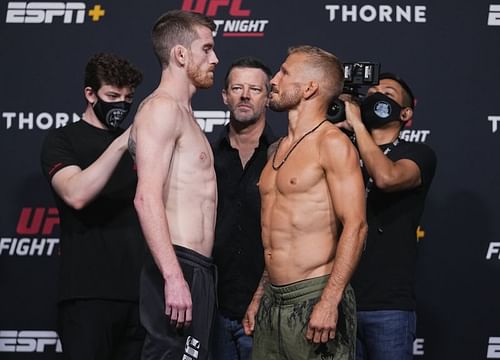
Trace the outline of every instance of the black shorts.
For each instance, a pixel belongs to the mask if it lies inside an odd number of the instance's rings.
[[[141,288],[140,315],[141,321],[147,333],[142,353],[142,360],[165,360],[169,359],[182,360],[208,360],[211,331],[216,307],[216,287],[215,283],[216,270],[212,260],[192,250],[179,246],[174,246],[175,251],[186,281],[189,285],[192,299],[192,322],[189,327],[182,329],[176,329],[175,325],[170,325],[170,320],[165,313],[164,280],[152,258],[146,261],[141,276]]]

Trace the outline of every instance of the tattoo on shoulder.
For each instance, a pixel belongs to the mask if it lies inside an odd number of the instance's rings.
[[[135,160],[136,152],[136,143],[132,137],[133,136],[129,136],[128,141],[128,148],[129,152],[134,160]]]

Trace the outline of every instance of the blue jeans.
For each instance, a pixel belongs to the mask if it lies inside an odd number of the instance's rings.
[[[357,311],[357,331],[356,354],[356,360],[409,360],[413,359],[413,344],[416,334],[416,315],[414,311],[385,310],[379,311]]]
[[[250,360],[253,342],[253,338],[245,335],[241,321],[233,320],[226,318],[219,314],[217,314],[215,319],[212,348],[212,359],[217,360]]]

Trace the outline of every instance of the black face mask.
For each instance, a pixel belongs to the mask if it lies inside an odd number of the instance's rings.
[[[93,105],[93,109],[98,119],[111,130],[117,129],[126,117],[131,107],[131,103],[125,101],[115,102],[106,102],[96,95],[97,99],[96,103]]]
[[[362,101],[361,108],[361,113],[363,122],[368,129],[378,128],[392,121],[401,121],[400,115],[402,108],[399,104],[387,96],[379,92],[373,94],[368,96]]]

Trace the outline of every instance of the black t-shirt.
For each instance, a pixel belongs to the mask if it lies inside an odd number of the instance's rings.
[[[420,169],[422,183],[418,188],[396,192],[384,192],[373,186],[370,190],[367,200],[367,211],[368,233],[366,246],[352,280],[352,284],[356,292],[357,310],[415,310],[414,284],[417,247],[416,231],[424,208],[425,199],[435,173],[436,161],[435,153],[426,144],[401,141],[394,147],[390,145],[381,146],[382,151],[390,147],[387,156],[392,160],[408,159],[414,161]],[[365,184],[368,176],[364,168]]]
[[[125,152],[108,182],[99,195],[83,209],[77,210],[70,207],[53,191],[60,216],[61,230],[60,300],[83,298],[94,298],[114,300],[137,301],[139,292],[139,275],[145,251],[145,244],[133,203],[137,181],[134,163],[129,154]],[[77,165],[83,170],[93,163],[123,131],[112,132],[94,127],[82,120],[62,128],[54,129],[49,132],[43,144],[41,156],[42,169],[49,182],[58,170],[70,165]]]
[[[276,139],[267,125],[253,155],[243,170],[238,150],[231,147],[227,133],[213,145],[215,169],[217,175],[218,197],[218,206],[213,257],[218,269],[218,303],[219,311],[225,316],[239,321],[243,317],[262,276],[264,267],[264,257],[261,237],[260,214],[260,197],[257,184],[262,170],[267,160],[267,148]]]

